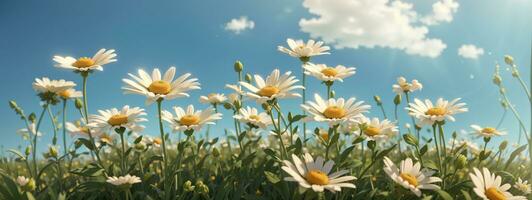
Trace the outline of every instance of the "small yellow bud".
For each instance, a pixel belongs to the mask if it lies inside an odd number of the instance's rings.
[[[243,69],[243,65],[238,59],[234,64],[234,68],[235,72],[241,72]]]

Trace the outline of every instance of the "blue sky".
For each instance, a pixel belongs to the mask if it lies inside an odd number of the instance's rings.
[[[72,1],[60,0],[56,1],[0,1],[0,72],[3,76],[0,82],[0,102],[4,102],[4,106],[0,106],[0,115],[2,139],[0,143],[5,148],[14,148],[24,143],[15,131],[24,125],[6,103],[14,98],[26,113],[39,112],[38,99],[31,87],[34,78],[46,76],[55,79],[65,79],[77,82],[81,87],[80,76],[69,71],[53,68],[52,55],[92,56],[99,48],[115,48],[118,54],[118,62],[106,66],[104,71],[95,73],[90,77],[88,90],[90,112],[125,105],[145,107],[150,121],[144,134],[157,135],[156,106],[144,106],[144,97],[136,95],[123,95],[121,79],[141,68],[149,70],[156,66],[164,70],[171,66],[176,66],[179,73],[191,72],[202,84],[202,91],[193,91],[190,98],[173,100],[165,103],[166,108],[173,106],[185,106],[192,103],[204,108],[198,101],[199,96],[214,92],[231,92],[222,86],[235,81],[236,76],[232,71],[233,62],[238,59],[244,63],[246,72],[266,75],[274,68],[293,71],[299,77],[301,69],[298,61],[277,51],[277,45],[284,45],[286,38],[310,39],[311,34],[300,26],[300,20],[316,17],[299,1],[270,0],[266,1],[253,0],[225,1],[212,0],[202,1]],[[347,97],[355,96],[374,105],[371,96],[380,94],[391,116],[393,94],[390,88],[398,76],[417,79],[424,84],[424,88],[416,97],[434,99],[441,97],[448,99],[462,97],[471,111],[457,116],[457,122],[449,123],[447,130],[470,130],[469,125],[474,123],[495,126],[503,111],[499,105],[497,88],[490,82],[495,61],[501,62],[505,54],[513,54],[527,84],[530,65],[530,56],[532,29],[532,3],[524,0],[472,0],[458,1],[459,6],[450,21],[431,26],[417,25],[429,28],[424,37],[440,39],[447,46],[436,58],[409,54],[398,48],[378,47],[370,48],[363,45],[358,48],[333,48],[330,55],[318,57],[313,61],[333,65],[340,64],[357,67],[357,74],[334,88],[338,96]],[[518,84],[504,69],[503,76],[509,95],[525,120],[528,128],[530,123],[530,107]],[[254,27],[237,34],[224,28],[226,23],[243,15],[254,22]],[[468,59],[458,56],[457,49],[464,44],[471,44],[484,49],[484,54],[477,59]],[[518,133],[517,121],[509,114],[501,127],[510,133],[505,139],[516,141]],[[406,1],[414,6],[411,10],[421,16],[430,14],[433,1]],[[213,130],[219,135],[223,129],[231,127],[230,114],[224,111],[224,118]],[[317,80],[310,78],[309,93],[324,92],[325,88]],[[52,135],[51,126],[47,122],[42,128],[45,143],[49,142]],[[282,102],[285,108],[298,109],[299,99]],[[78,119],[79,115],[71,109],[68,119]],[[370,116],[382,116],[375,106]],[[348,10],[340,13],[356,13],[361,10]],[[60,107],[53,107],[54,112],[60,111]],[[330,4],[341,4],[342,0]],[[340,42],[331,45],[345,45]],[[406,116],[400,116],[405,123]],[[394,29],[388,34],[394,35]]]

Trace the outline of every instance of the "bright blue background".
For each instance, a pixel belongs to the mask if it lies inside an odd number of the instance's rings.
[[[178,73],[190,72],[201,81],[203,90],[190,92],[191,98],[174,100],[165,103],[165,107],[193,103],[203,108],[197,101],[200,95],[215,92],[230,92],[222,87],[228,83],[234,83],[236,76],[232,71],[233,61],[241,59],[247,72],[266,74],[277,66],[283,71],[292,70],[299,76],[301,69],[297,60],[281,53],[276,50],[277,45],[284,45],[287,37],[308,39],[308,34],[301,32],[298,25],[299,20],[311,16],[300,1],[285,1],[281,0],[255,1],[246,0],[232,1],[209,0],[205,1],[104,1],[100,0],[88,1],[0,1],[0,91],[0,98],[1,144],[6,148],[14,148],[23,143],[15,131],[24,125],[7,105],[8,100],[15,99],[26,113],[39,112],[38,98],[30,87],[34,78],[45,76],[55,79],[75,80],[81,87],[80,76],[69,71],[53,68],[52,55],[91,56],[100,48],[115,48],[118,54],[118,62],[106,66],[104,72],[97,72],[89,78],[89,111],[93,113],[98,109],[121,107],[126,104],[144,107],[144,97],[136,95],[122,95],[122,78],[142,67],[150,71],[156,65],[164,70],[171,65],[178,66]],[[470,130],[470,124],[495,126],[503,112],[498,101],[499,95],[491,80],[495,61],[501,62],[504,54],[514,55],[527,84],[529,79],[532,20],[532,3],[521,0],[498,1],[494,0],[459,1],[460,6],[452,22],[431,27],[429,37],[441,39],[448,45],[442,55],[436,59],[410,55],[398,50],[375,48],[332,50],[332,55],[318,57],[314,61],[332,64],[340,64],[357,67],[357,74],[334,88],[339,96],[347,97],[354,96],[373,104],[372,95],[381,95],[390,116],[392,113],[392,98],[391,86],[398,76],[417,79],[424,84],[424,89],[415,95],[421,98],[435,99],[441,97],[448,99],[462,97],[470,112],[456,116],[457,122],[449,124],[447,130]],[[530,107],[518,84],[503,67],[503,77],[509,94],[529,128],[530,120]],[[238,35],[224,30],[224,23],[241,16],[247,16],[255,22],[255,28]],[[456,55],[459,45],[473,43],[485,49],[485,54],[477,60],[466,60]],[[501,127],[510,133],[504,138],[516,142],[519,128],[510,113]],[[157,135],[156,105],[146,107],[150,121],[144,134]],[[230,114],[224,111],[225,117],[213,130],[215,135],[221,135],[223,128],[231,128]],[[316,79],[310,78],[309,93],[324,92],[325,88]],[[432,1],[416,1],[416,10],[421,13],[429,12]],[[45,134],[41,148],[45,147],[52,135],[51,125],[47,123],[41,128]],[[299,99],[284,101],[284,107],[298,109]],[[71,110],[68,119],[78,119],[79,115]],[[371,116],[382,116],[374,106]],[[53,107],[54,111],[59,111],[61,107]],[[407,122],[403,114],[402,121]]]

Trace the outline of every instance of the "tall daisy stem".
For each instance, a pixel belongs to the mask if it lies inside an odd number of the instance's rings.
[[[420,132],[418,128],[416,128],[416,125],[415,120],[413,116],[411,116],[412,124],[413,127],[414,125],[414,129],[416,132],[417,139],[420,140]],[[407,104],[407,106],[410,107],[410,100],[409,93],[407,92],[403,93],[405,94],[408,106]]]
[[[169,188],[168,181],[166,178],[167,176],[166,169],[167,171],[167,161],[168,159],[166,149],[166,144],[165,140],[166,140],[164,131],[163,127],[162,118],[162,113],[161,108],[163,99],[161,98],[157,100],[158,115],[159,121],[160,135],[162,142],[162,147],[163,165],[163,169],[162,173],[163,176],[165,193],[170,192],[166,190]],[[167,198],[168,198],[168,196],[164,196]]]
[[[62,118],[62,125],[63,133],[62,138],[63,136],[63,142],[64,152],[68,160],[70,157],[68,155],[69,153],[67,148],[66,131],[66,114],[67,100],[65,99],[63,99],[63,103]]]
[[[302,82],[303,86],[302,93],[302,104],[305,104],[306,100],[306,79],[305,68],[302,67]],[[305,120],[303,123],[303,142],[306,147],[307,137],[307,128]],[[304,109],[303,111],[303,115],[306,115],[306,111]],[[303,65],[304,65],[309,61],[303,61]]]
[[[34,173],[36,184],[38,186],[39,186],[39,182],[38,169],[36,157],[37,153],[37,139],[39,131],[39,128],[42,121],[44,115],[49,105],[48,101],[47,103],[44,104],[43,109],[38,120],[37,124],[35,128],[35,133],[33,139],[33,145],[32,154]]]
[[[437,153],[438,162],[439,168],[439,173],[442,174],[442,168],[443,170],[442,164],[440,150],[440,148],[438,144],[438,137],[436,131],[436,127],[437,125],[435,124],[432,126],[433,130],[434,141]]]
[[[85,124],[88,125],[89,123],[88,105],[87,96],[87,84],[88,72],[82,72],[81,74],[83,79],[82,88],[84,116],[85,118]],[[94,153],[99,164],[104,170],[104,174],[107,176],[105,171],[106,171],[102,161],[101,160],[99,153],[98,147],[97,147],[93,136],[92,135],[90,128],[87,131],[91,142],[94,149],[90,151],[94,151]]]

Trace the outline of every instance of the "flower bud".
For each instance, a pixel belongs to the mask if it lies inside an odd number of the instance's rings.
[[[499,148],[500,151],[502,151],[506,149],[508,144],[508,141],[504,140],[504,141],[500,143]]]
[[[27,146],[25,149],[25,155],[28,156],[31,154],[31,150],[32,150],[31,146]]]
[[[396,95],[394,99],[394,104],[397,105],[401,104],[401,95]]]
[[[498,74],[494,74],[493,78],[492,80],[495,85],[500,86],[502,82],[502,79],[500,75]]]
[[[334,90],[330,92],[330,98],[335,98],[335,91]]]
[[[461,169],[465,167],[468,163],[467,159],[464,155],[460,154],[455,160],[455,167],[456,165],[457,169]]]
[[[196,186],[193,186],[190,180],[188,180],[183,184],[183,188],[185,192],[190,192],[194,191],[195,187]]]
[[[271,111],[271,106],[269,104],[265,103],[263,103],[262,106],[263,109],[268,112]]]
[[[251,75],[252,74],[247,73],[245,77],[245,81],[249,83],[251,83],[252,79],[253,79]]]
[[[17,103],[15,102],[17,101],[12,100],[10,101],[9,102],[9,106],[13,109],[17,109],[18,107]]]
[[[517,67],[512,67],[512,76],[516,78],[520,76],[519,71],[518,72]]]
[[[232,104],[226,102],[226,103],[223,104],[224,108],[228,110],[233,108]]]
[[[75,102],[75,106],[77,109],[81,109],[83,107],[83,103],[81,99],[77,98],[76,98]]]
[[[377,95],[373,97],[375,101],[377,104],[378,105],[382,105],[382,101],[380,96]]]
[[[49,155],[52,157],[57,157],[58,155],[58,151],[56,147],[52,146],[50,146],[49,149]]]
[[[36,188],[36,184],[34,179],[32,178],[31,177],[26,185],[24,185],[23,189],[26,191],[34,191]]]
[[[28,118],[30,122],[35,123],[36,117],[35,113],[30,113],[30,116],[29,114]]]
[[[212,153],[215,158],[219,157],[220,155],[220,154],[219,150],[215,147],[212,149]]]
[[[243,65],[238,59],[234,64],[234,68],[235,72],[241,72],[243,69]]]
[[[514,63],[514,59],[513,57],[509,55],[505,55],[504,58],[505,63],[509,65],[513,65]]]
[[[146,146],[143,142],[138,142],[140,143],[136,143],[134,146],[134,147],[137,151],[141,151],[145,150]]]
[[[204,194],[204,195],[209,193],[209,189],[207,185],[203,184],[203,182],[202,181],[198,181],[196,184],[197,189],[198,188],[197,192],[199,193],[197,194]]]

